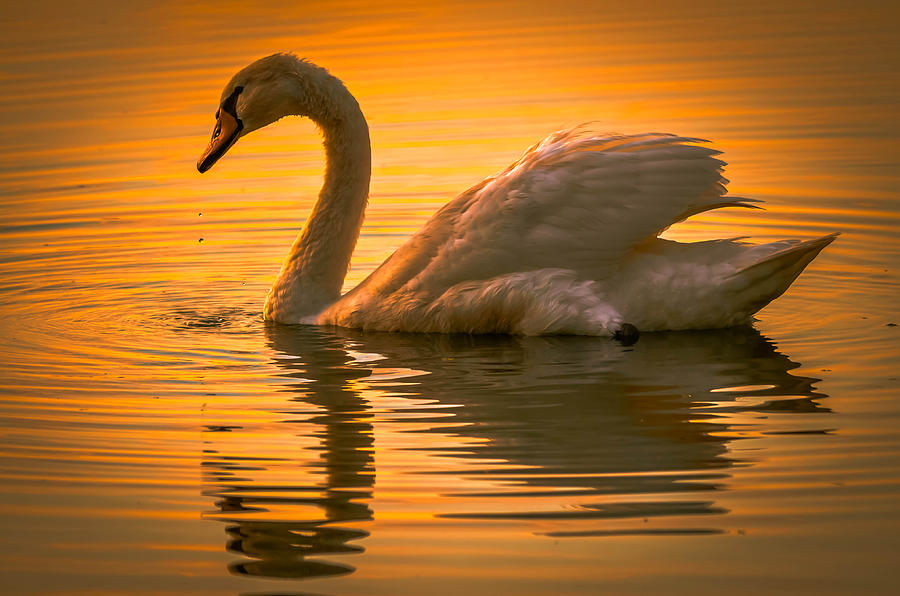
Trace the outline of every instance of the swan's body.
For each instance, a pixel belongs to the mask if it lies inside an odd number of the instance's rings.
[[[305,115],[315,120],[324,133],[327,163],[324,185],[311,215],[295,242],[265,303],[266,320],[396,331],[541,334],[554,333],[612,335],[627,321],[643,331],[723,327],[742,323],[785,290],[835,234],[804,242],[790,240],[751,246],[734,239],[682,244],[656,237],[667,227],[696,213],[727,206],[753,207],[751,200],[727,197],[716,151],[694,144],[699,140],[663,134],[593,136],[577,130],[556,133],[528,151],[518,162],[453,199],[361,284],[341,297],[340,290],[362,223],[368,192],[371,159],[367,124],[356,101],[339,80],[318,67],[291,55],[279,54],[259,60],[239,72],[225,88],[213,140],[197,167],[204,172],[241,136],[287,115]]]

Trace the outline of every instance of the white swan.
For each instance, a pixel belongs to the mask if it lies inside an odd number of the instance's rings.
[[[656,237],[669,226],[699,212],[726,206],[753,207],[751,199],[726,197],[718,152],[696,144],[701,140],[665,134],[592,136],[578,129],[556,133],[528,150],[519,161],[461,194],[446,205],[360,285],[341,297],[340,291],[363,220],[369,185],[371,165],[368,126],[357,102],[340,81],[321,68],[289,54],[276,54],[256,61],[236,74],[223,91],[212,140],[197,164],[200,172],[208,170],[240,137],[290,114],[311,117],[323,132],[327,164],[323,188],[309,218],[292,247],[267,298],[263,312],[267,320],[395,331],[542,334],[557,333],[611,335],[637,328],[643,331],[725,327],[741,323],[786,290],[803,269],[837,234],[803,242],[788,240],[760,245],[744,244],[737,239],[679,243]]]

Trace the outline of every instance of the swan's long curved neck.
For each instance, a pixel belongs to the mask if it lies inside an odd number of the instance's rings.
[[[309,218],[295,241],[267,298],[264,310],[265,319],[291,323],[308,322],[340,297],[340,292],[362,224],[368,195],[371,170],[371,153],[368,127],[357,102],[338,80],[326,73],[314,82],[315,89],[309,90],[310,82],[306,81],[302,96],[313,98],[305,105],[297,106],[297,113],[307,115],[316,122],[323,133],[326,157],[324,183]]]

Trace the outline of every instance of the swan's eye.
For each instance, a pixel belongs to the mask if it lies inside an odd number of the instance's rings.
[[[213,132],[212,137],[214,139],[218,138],[221,132],[221,122],[217,121],[216,125]],[[218,117],[218,112],[217,114],[217,119]]]

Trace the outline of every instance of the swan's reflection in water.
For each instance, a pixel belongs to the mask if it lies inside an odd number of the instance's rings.
[[[716,504],[715,492],[725,488],[736,464],[748,465],[759,453],[736,457],[738,439],[761,434],[827,432],[815,417],[797,416],[794,427],[768,418],[780,413],[828,413],[813,386],[815,379],[789,374],[797,366],[752,328],[647,335],[628,349],[606,339],[579,337],[507,337],[381,334],[273,326],[266,330],[295,401],[311,408],[291,411],[283,426],[301,453],[267,458],[255,454],[252,439],[239,454],[216,449],[218,435],[210,433],[205,460],[209,493],[217,498],[215,518],[228,523],[229,549],[250,559],[232,566],[233,572],[273,577],[308,577],[353,572],[353,566],[321,558],[364,550],[358,540],[368,535],[359,522],[370,520],[376,463],[384,469],[395,467],[390,454],[424,450],[432,460],[450,458],[428,470],[404,470],[403,474],[449,475],[459,488],[444,492],[437,518],[534,520],[554,527],[535,532],[556,537],[718,533],[725,531],[716,522],[728,509]],[[411,423],[403,443],[379,448],[380,462],[375,462],[374,426]],[[276,484],[260,478],[275,465],[283,472],[286,460],[295,474]],[[263,519],[265,513],[286,504],[306,514]],[[388,394],[390,405],[368,403]],[[647,524],[648,520],[670,519],[673,523]]]
[[[365,531],[340,527],[340,522],[370,520],[374,516],[366,500],[371,498],[375,478],[372,417],[364,397],[345,388],[351,379],[369,376],[368,370],[350,367],[344,340],[325,334],[303,330],[287,344],[291,329],[286,329],[271,337],[276,349],[299,359],[280,361],[288,377],[299,379],[294,399],[315,407],[315,414],[298,419],[287,419],[285,433],[293,433],[289,423],[302,422],[317,442],[308,448],[318,455],[302,458],[300,464],[306,467],[315,482],[311,484],[259,484],[252,473],[265,471],[266,462],[282,463],[290,458],[255,457],[253,453],[225,454],[213,448],[217,441],[208,440],[204,461],[207,482],[217,485],[207,492],[218,498],[215,504],[220,513],[216,518],[228,522],[228,550],[248,557],[251,561],[232,564],[230,568],[233,573],[270,577],[297,578],[336,575],[353,572],[353,566],[309,557],[361,552],[363,548],[351,542],[369,535]],[[292,512],[303,512],[305,517],[288,521],[268,521],[257,519],[256,515],[286,504]],[[240,428],[213,428],[212,431],[244,430]]]

